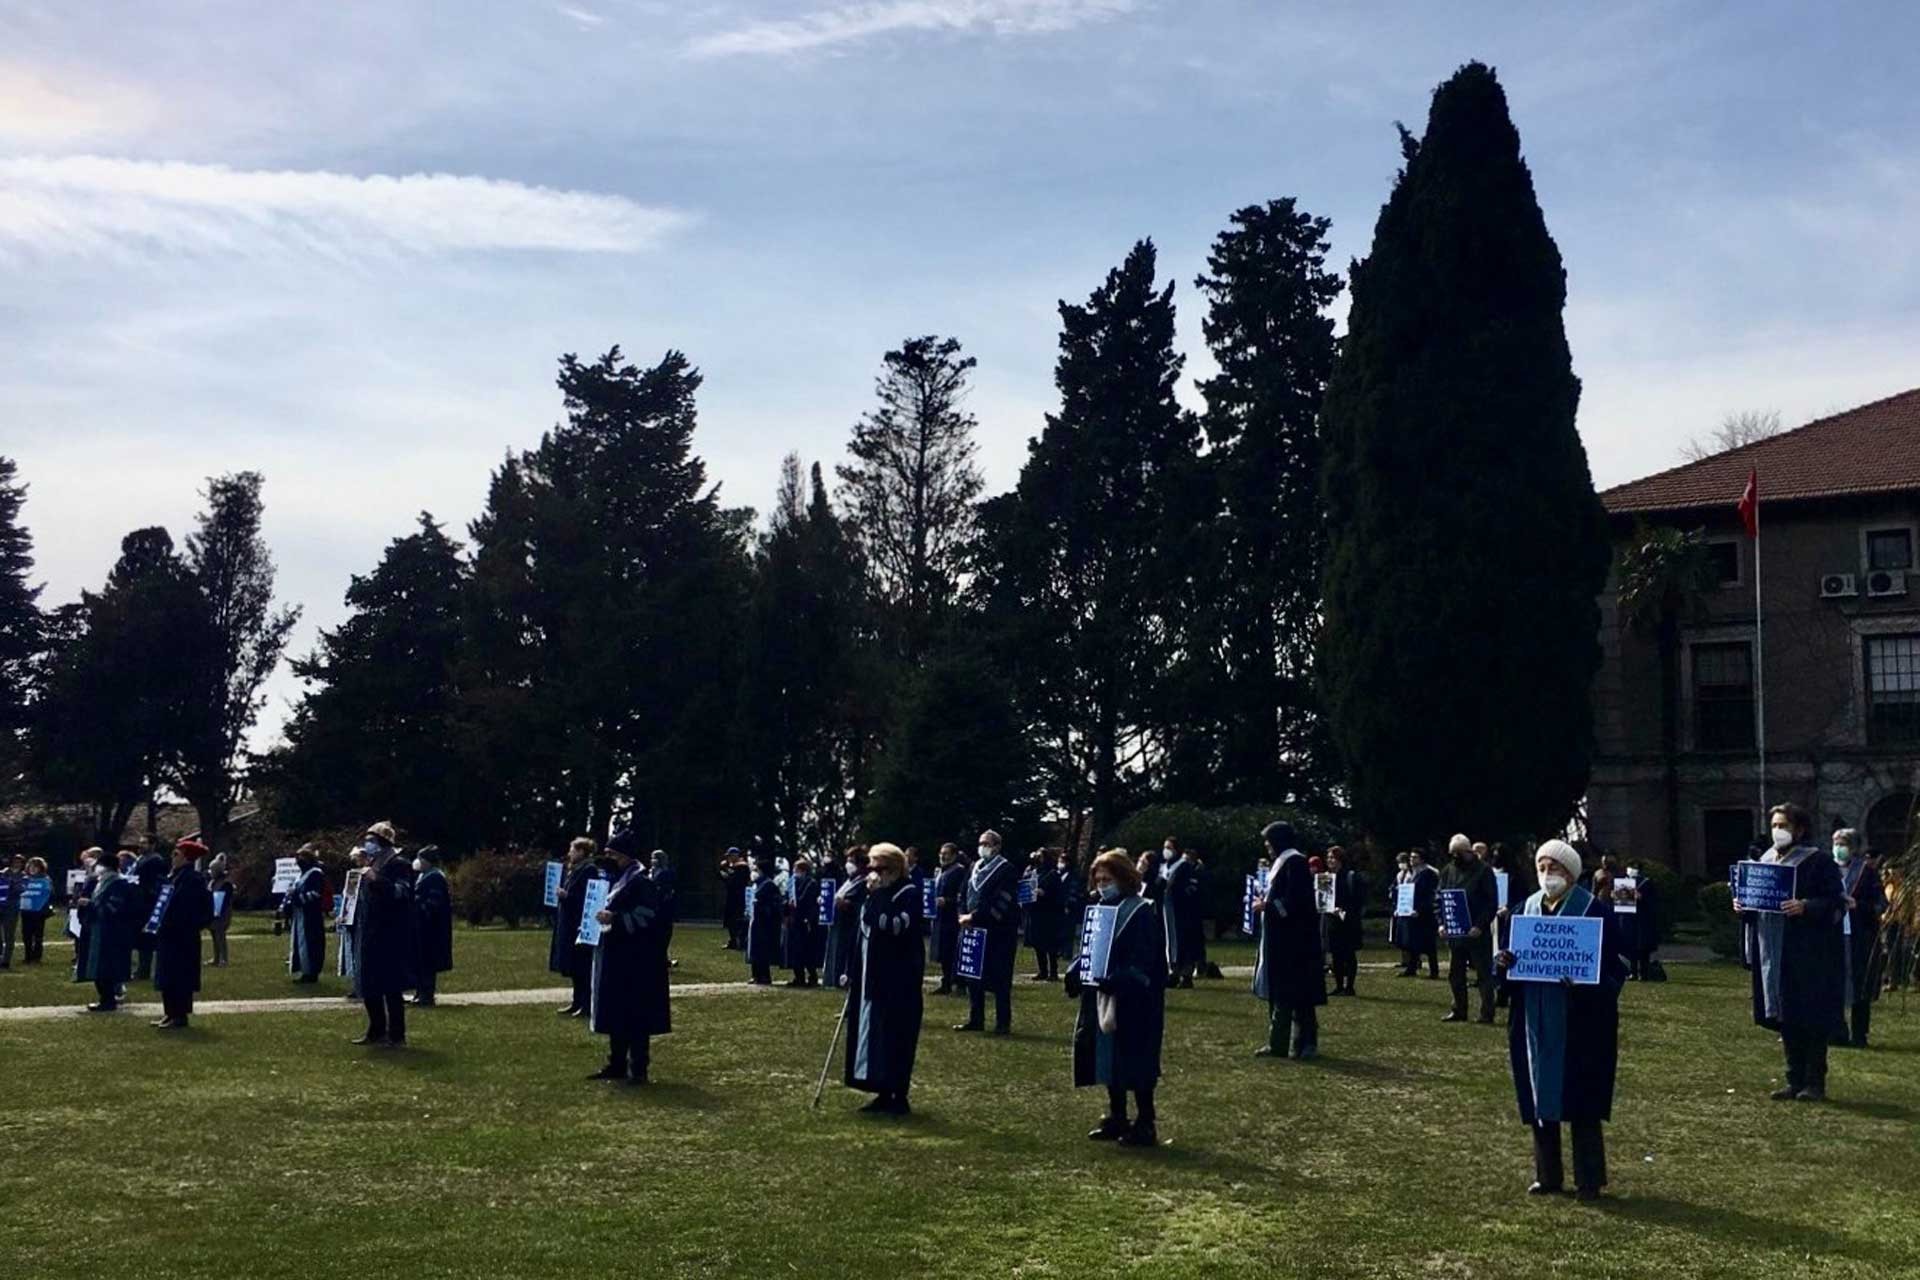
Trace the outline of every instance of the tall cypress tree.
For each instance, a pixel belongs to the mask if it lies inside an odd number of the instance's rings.
[[[1499,834],[1546,833],[1568,820],[1588,782],[1592,744],[1589,685],[1599,663],[1597,597],[1607,570],[1609,542],[1574,419],[1579,393],[1564,329],[1565,276],[1494,72],[1474,62],[1435,90],[1425,134],[1417,141],[1402,130],[1405,164],[1378,219],[1371,255],[1353,268],[1349,332],[1326,396],[1324,488],[1329,534],[1321,676],[1331,720],[1361,822],[1386,841],[1401,842],[1462,830]]]
[[[43,624],[37,601],[40,590],[27,582],[33,564],[31,537],[21,519],[27,487],[17,481],[17,466],[12,459],[0,456],[0,805],[12,799],[22,786],[23,734],[27,723],[30,685],[34,661],[41,648]]]

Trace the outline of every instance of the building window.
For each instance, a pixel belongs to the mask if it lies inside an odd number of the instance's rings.
[[[1906,745],[1920,743],[1920,634],[1869,636],[1864,638],[1869,740],[1876,745]]]
[[[1720,588],[1736,586],[1741,582],[1739,544],[1734,541],[1728,540],[1707,543],[1705,549],[1713,582]]]
[[[1750,644],[1744,642],[1697,644],[1692,647],[1692,662],[1694,717],[1694,748],[1705,751],[1732,751],[1752,748],[1755,743],[1755,704]]]
[[[1916,797],[1913,792],[1895,792],[1884,797],[1869,809],[1865,824],[1868,852],[1883,859],[1907,850],[1912,835],[1910,820],[1915,811]]]
[[[1870,572],[1881,571],[1902,571],[1914,568],[1913,530],[1907,528],[1868,530],[1865,534],[1866,571]]]
[[[1751,809],[1708,809],[1703,811],[1703,834],[1704,874],[1712,880],[1724,880],[1733,863],[1749,857],[1756,838],[1755,825]]]

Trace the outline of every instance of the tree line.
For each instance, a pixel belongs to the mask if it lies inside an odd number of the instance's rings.
[[[183,550],[161,529],[131,532],[103,588],[48,613],[36,603],[16,469],[0,459],[0,773],[13,793],[88,805],[104,843],[157,793],[184,796],[216,839],[248,786],[293,829],[385,818],[452,849],[543,847],[631,823],[648,843],[690,851],[761,833],[790,849],[834,848],[864,834],[928,846],[995,824],[1018,844],[1063,818],[1072,838],[1107,833],[1145,804],[1295,806],[1397,843],[1455,829],[1514,835],[1563,825],[1585,787],[1606,533],[1573,419],[1579,393],[1561,319],[1566,283],[1496,78],[1472,63],[1436,90],[1424,136],[1402,130],[1402,164],[1366,257],[1343,276],[1328,266],[1330,224],[1286,197],[1234,211],[1194,282],[1214,363],[1196,412],[1179,403],[1175,289],[1144,239],[1081,301],[1061,301],[1056,396],[1010,492],[987,495],[966,396],[977,364],[953,336],[913,335],[881,358],[872,401],[833,472],[790,454],[765,515],[726,503],[694,448],[700,374],[680,351],[637,364],[619,350],[559,360],[560,421],[493,471],[481,514],[457,537],[427,512],[345,591],[349,615],[292,664],[306,687],[278,746],[254,760],[242,748],[297,611],[275,605],[257,473],[215,477]],[[1337,340],[1331,310],[1350,285],[1348,333]]]

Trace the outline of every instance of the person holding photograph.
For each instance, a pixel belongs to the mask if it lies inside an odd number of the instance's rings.
[[[1737,900],[1733,906],[1751,926],[1753,954],[1751,973],[1753,1019],[1759,1025],[1780,1034],[1786,1061],[1786,1082],[1770,1095],[1775,1101],[1825,1101],[1830,1036],[1843,1015],[1847,968],[1843,924],[1845,895],[1838,866],[1828,852],[1810,843],[1811,819],[1804,809],[1791,803],[1774,806],[1769,816],[1772,847],[1760,861],[1795,868],[1793,896],[1776,911],[1745,911]]]
[[[1196,864],[1188,858],[1175,839],[1169,835],[1163,843],[1162,864],[1166,869],[1164,894],[1160,903],[1171,986],[1190,990],[1200,962],[1200,941],[1205,914]]]
[[[1832,855],[1840,871],[1844,910],[1843,929],[1848,968],[1847,993],[1842,1006],[1851,1016],[1851,1027],[1844,1019],[1836,1025],[1832,1041],[1836,1045],[1867,1048],[1873,1002],[1877,999],[1884,974],[1884,953],[1880,946],[1880,925],[1888,903],[1880,875],[1872,860],[1860,855],[1861,835],[1852,828],[1837,829],[1832,838]]]
[[[1166,990],[1171,978],[1159,913],[1140,895],[1143,886],[1137,867],[1122,851],[1108,850],[1093,861],[1090,874],[1096,904],[1116,909],[1105,975],[1090,977],[1084,955],[1066,973],[1065,994],[1080,1001],[1073,1034],[1073,1080],[1076,1088],[1105,1086],[1108,1097],[1108,1111],[1087,1137],[1128,1146],[1157,1147],[1156,1087],[1161,1075]],[[1128,1120],[1128,1093],[1134,1095],[1134,1120]]]

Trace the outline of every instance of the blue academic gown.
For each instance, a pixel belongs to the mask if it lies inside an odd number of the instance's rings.
[[[780,962],[783,930],[784,897],[775,878],[770,875],[751,884],[748,891],[749,909],[749,923],[745,956],[749,965],[764,964],[769,967]]]
[[[907,1094],[911,1082],[924,1008],[925,942],[921,926],[922,902],[920,886],[908,879],[894,886],[866,896],[860,907],[859,944],[850,967],[847,1012],[848,1033],[843,1078],[847,1087],[867,1092]]]
[[[1268,892],[1261,915],[1261,935],[1258,943],[1253,993],[1273,1006],[1292,1008],[1314,1007],[1327,1004],[1323,943],[1313,877],[1306,857],[1296,850],[1287,850],[1274,862],[1269,877]]]
[[[284,905],[290,927],[288,967],[290,972],[306,978],[317,978],[324,967],[326,940],[324,905],[326,886],[324,872],[316,865],[305,870],[287,895]]]
[[[1191,971],[1199,962],[1202,922],[1204,917],[1196,864],[1190,859],[1183,856],[1174,862],[1167,876],[1161,901],[1162,919],[1165,931],[1166,960],[1171,969]]]
[[[790,882],[792,895],[784,942],[784,966],[797,974],[807,971],[816,971],[821,967],[825,941],[819,923],[821,885],[819,880],[809,874],[794,877]]]
[[[1534,892],[1513,914],[1596,918],[1603,921],[1601,983],[1567,987],[1556,983],[1510,981],[1502,974],[1510,1002],[1509,1057],[1520,1117],[1526,1125],[1609,1121],[1618,1060],[1618,998],[1628,970],[1620,955],[1617,921],[1610,905],[1576,884],[1568,893],[1557,912],[1546,911],[1544,893]]]
[[[93,884],[87,901],[78,907],[82,934],[76,943],[75,982],[94,982],[108,989],[126,983],[132,971],[131,956],[135,935],[145,925],[145,917],[139,914],[142,900],[138,884],[116,872]]]
[[[952,865],[940,870],[935,878],[936,908],[930,931],[931,953],[936,964],[950,967],[956,960],[958,920],[965,897],[968,874],[967,865],[957,860]]]
[[[1020,920],[1017,900],[1019,869],[1002,855],[977,865],[967,882],[965,910],[972,916],[971,927],[986,929],[987,934],[981,985],[986,991],[1010,990],[1013,978]]]
[[[1782,860],[1797,866],[1794,895],[1806,904],[1804,913],[1797,917],[1745,912],[1755,932],[1751,985],[1754,1022],[1773,1031],[1790,1025],[1827,1036],[1840,1020],[1846,992],[1847,965],[1841,917],[1845,915],[1841,874],[1829,851],[1808,846],[1793,847]]]
[[[1076,1088],[1097,1085],[1136,1091],[1153,1089],[1160,1077],[1169,966],[1160,918],[1152,903],[1137,895],[1122,899],[1110,950],[1107,980],[1097,986],[1083,982],[1079,963],[1066,974],[1065,993],[1081,1001],[1073,1033],[1073,1075]],[[1115,1001],[1114,1032],[1105,1032],[1099,1026],[1098,997],[1104,991]]]
[[[1025,938],[1027,947],[1046,955],[1058,955],[1064,951],[1064,922],[1062,902],[1062,884],[1057,868],[1042,865],[1034,876],[1034,900],[1026,907]]]
[[[358,926],[357,970],[362,998],[396,995],[416,985],[414,971],[416,955],[413,884],[397,857],[391,857],[377,878],[361,881]]]
[[[157,990],[174,995],[190,995],[199,991],[201,978],[201,932],[213,921],[212,900],[205,877],[189,864],[174,870],[170,878],[171,890],[166,908],[154,938],[153,984]]]
[[[414,887],[414,905],[416,917],[416,977],[449,971],[452,967],[453,915],[448,880],[437,867],[431,867],[420,875]]]
[[[822,971],[823,982],[836,989],[848,985],[856,951],[860,943],[862,915],[868,892],[864,873],[851,878],[836,891],[832,922],[829,927]],[[908,884],[917,892],[921,890],[918,880],[909,880]]]
[[[666,928],[660,909],[658,887],[637,863],[627,867],[611,886],[605,909],[614,917],[601,931],[599,944],[594,950],[589,1021],[593,1032],[629,1041],[668,1033],[671,1028]]]

